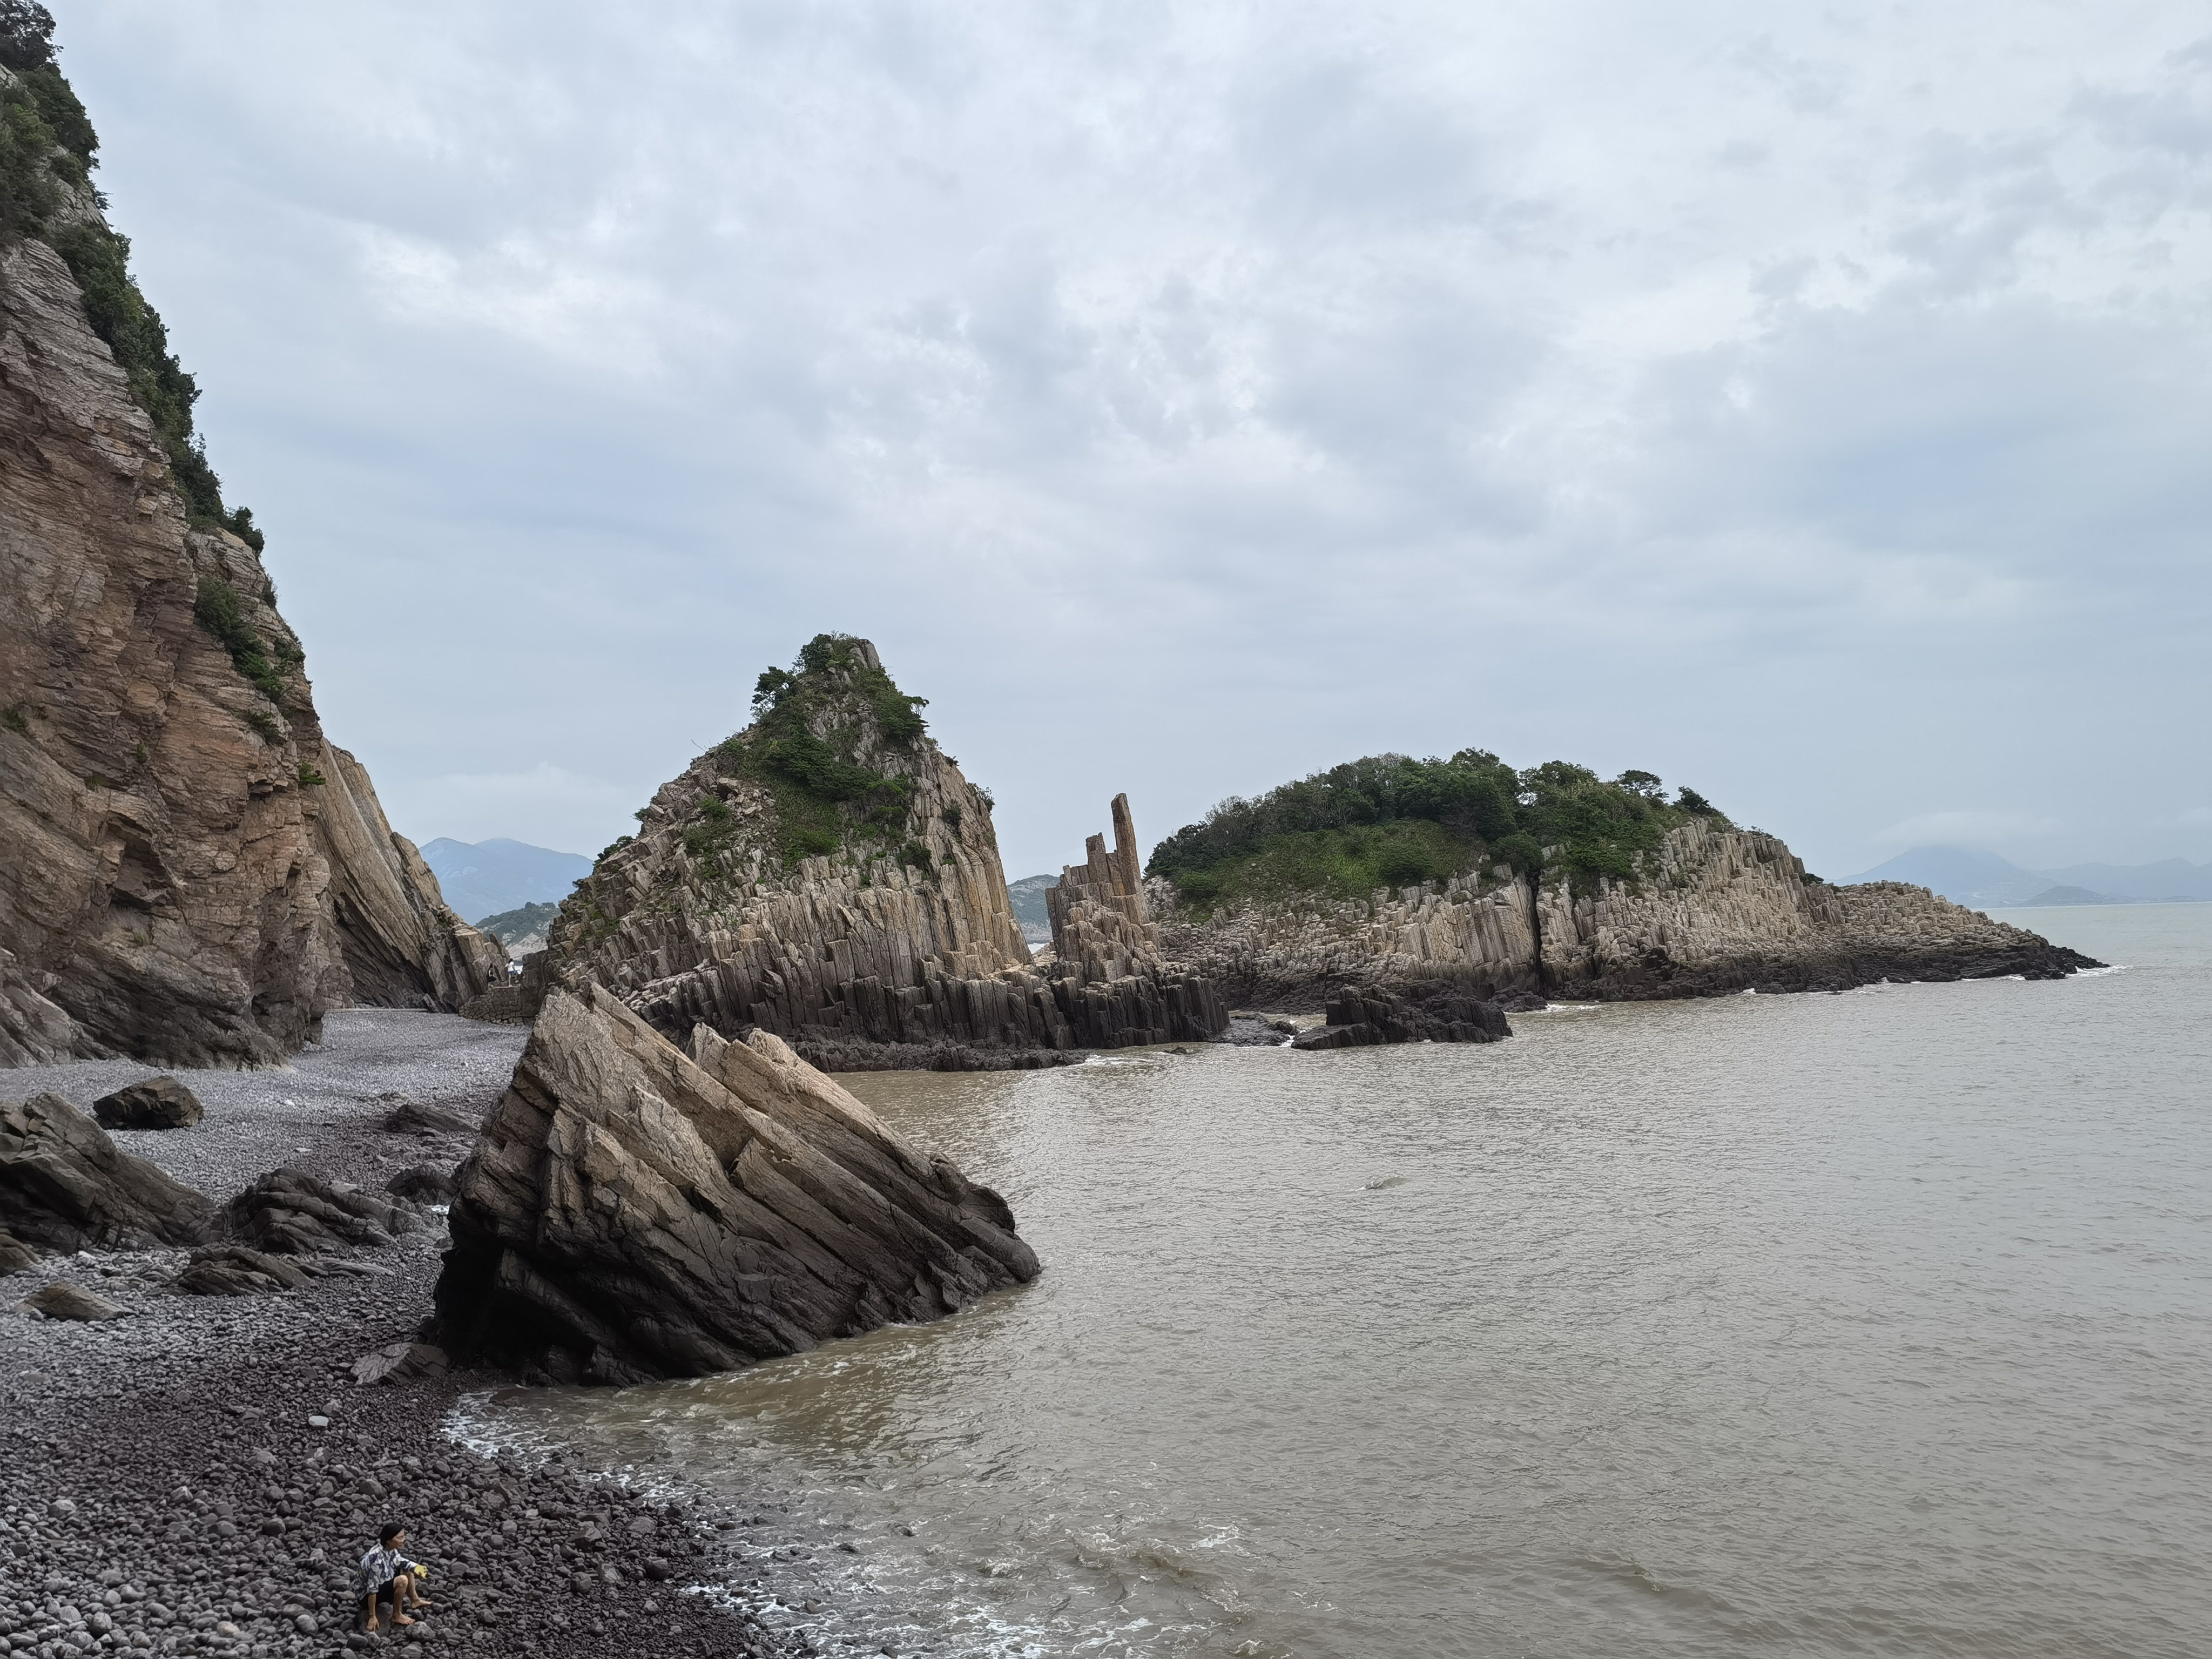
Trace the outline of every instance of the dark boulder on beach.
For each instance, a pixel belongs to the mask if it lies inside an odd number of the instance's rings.
[[[190,1089],[173,1076],[160,1075],[125,1087],[94,1102],[94,1114],[100,1124],[110,1129],[167,1129],[189,1127],[201,1121],[205,1113],[201,1103]]]
[[[381,1126],[385,1133],[428,1137],[449,1135],[465,1136],[472,1133],[475,1127],[457,1115],[422,1103],[396,1092],[379,1097],[392,1108]]]
[[[1327,1003],[1327,1024],[1298,1035],[1291,1046],[1306,1051],[1422,1042],[1492,1043],[1513,1035],[1504,1013],[1495,1002],[1480,1000],[1448,987],[1412,988],[1403,996],[1346,991]]]
[[[181,1293],[204,1296],[240,1296],[276,1293],[304,1286],[309,1276],[299,1267],[275,1256],[240,1245],[216,1246],[195,1251],[187,1267],[170,1281],[171,1288]]]
[[[954,1312],[993,1289],[1034,1278],[1040,1266],[1000,1197],[899,1139],[859,1101],[766,1032],[735,1044],[700,1026],[687,1055],[605,989],[550,994],[511,1085],[462,1169],[449,1223],[454,1243],[436,1289],[437,1339],[454,1357],[518,1367],[538,1376],[617,1383],[726,1370],[896,1322],[918,1322]]]
[[[366,1194],[347,1185],[328,1182],[295,1170],[282,1169],[261,1176],[226,1206],[222,1220],[228,1235],[279,1254],[313,1255],[354,1245],[376,1247],[389,1244],[397,1235],[422,1230],[425,1224],[417,1208],[404,1201]]]
[[[206,1234],[213,1209],[209,1200],[144,1160],[123,1152],[91,1118],[59,1095],[43,1093],[21,1103],[0,1102],[0,1224],[17,1239],[46,1252],[70,1252],[88,1248],[131,1249],[198,1243]]]
[[[123,1316],[128,1310],[100,1295],[64,1280],[54,1280],[25,1300],[24,1305],[52,1320],[88,1322],[104,1321]]]
[[[386,1183],[386,1192],[396,1197],[417,1205],[448,1204],[458,1191],[454,1173],[431,1164],[420,1164],[398,1172]]]

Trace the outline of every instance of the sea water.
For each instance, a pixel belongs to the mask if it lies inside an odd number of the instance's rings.
[[[895,1128],[1001,1190],[1047,1266],[1043,1277],[936,1326],[890,1330],[720,1379],[625,1390],[521,1392],[472,1407],[471,1430],[516,1443],[564,1443],[651,1480],[699,1483],[757,1512],[734,1582],[780,1601],[831,1652],[1425,1659],[1427,1656],[2185,1656],[2212,1648],[2212,904],[2037,911],[2008,916],[2116,966],[2063,981],[1883,986],[1852,993],[1570,1008],[1516,1017],[1510,1042],[1314,1054],[1212,1048],[1131,1054],[1054,1073],[848,1078]]]

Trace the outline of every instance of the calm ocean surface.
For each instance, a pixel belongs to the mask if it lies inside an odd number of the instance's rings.
[[[2006,916],[2121,968],[2058,983],[1994,982],[1553,1011],[1516,1018],[1510,1042],[1316,1054],[1206,1048],[1016,1076],[877,1075],[846,1079],[899,1130],[1001,1188],[1048,1266],[1044,1278],[935,1328],[890,1330],[725,1379],[610,1393],[526,1392],[478,1408],[475,1430],[713,1484],[769,1515],[744,1579],[823,1611],[803,1620],[834,1651],[1419,1659],[1428,1656],[2183,1656],[2212,1650],[2212,904],[2043,910]]]

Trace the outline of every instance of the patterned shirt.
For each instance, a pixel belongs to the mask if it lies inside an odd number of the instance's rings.
[[[358,1563],[364,1595],[374,1594],[391,1583],[397,1575],[411,1565],[397,1549],[380,1545],[369,1548]]]

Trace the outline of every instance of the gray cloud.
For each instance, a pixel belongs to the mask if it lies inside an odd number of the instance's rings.
[[[1119,787],[1157,835],[1237,793],[1381,747],[1643,766],[1697,786],[1838,874],[1877,861],[1899,823],[2033,824],[2032,858],[2212,856],[2191,757],[2203,747],[2212,64],[2194,10],[1870,12],[1583,3],[1528,13],[1410,9],[665,5],[642,15],[568,3],[321,9],[116,0],[64,11],[65,59],[106,141],[102,180],[181,351],[207,388],[201,421],[234,495],[254,506],[332,729],[365,756],[403,829],[596,849],[659,780],[742,720],[753,675],[823,627],[869,633],[970,772],[993,787],[1017,872],[1071,857]]]

